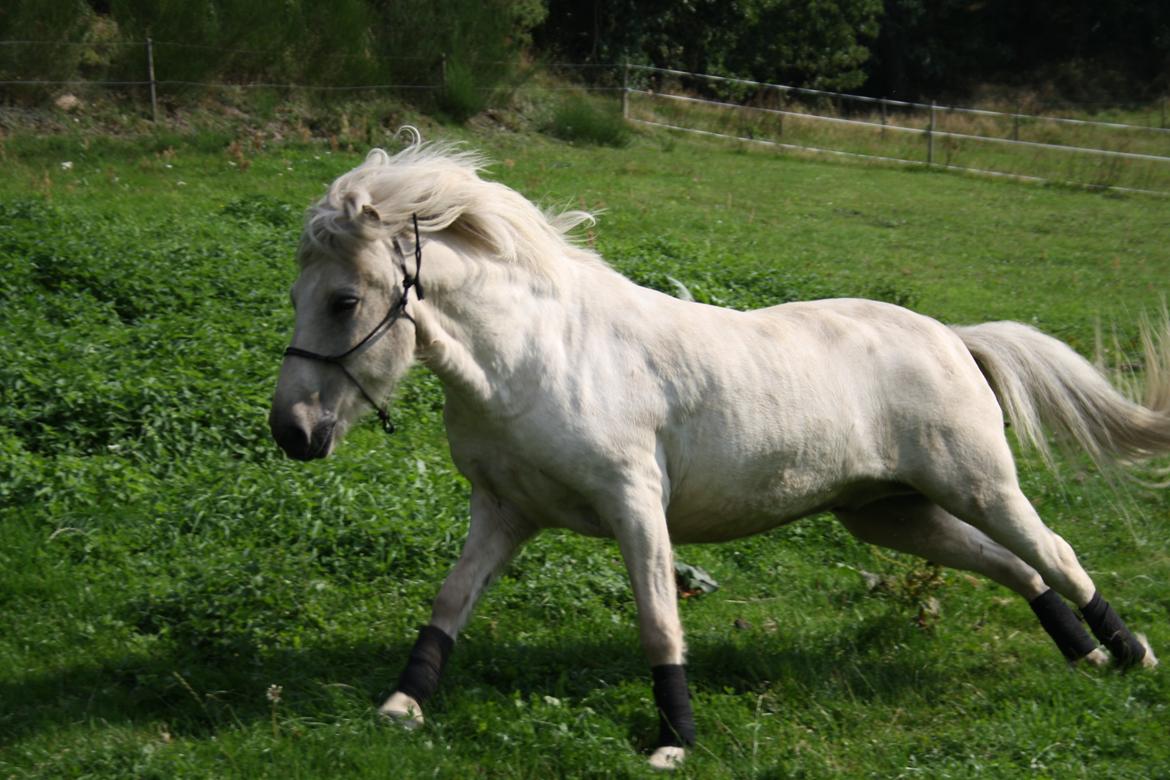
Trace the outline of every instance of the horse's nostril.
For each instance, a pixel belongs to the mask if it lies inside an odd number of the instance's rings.
[[[309,454],[306,459],[326,457],[330,453],[335,424],[332,418],[323,420],[314,426],[309,443]]]
[[[273,437],[282,450],[290,457],[301,460],[311,459],[312,443],[309,430],[292,417],[277,413],[274,409],[270,417],[270,427]]]
[[[270,415],[270,427],[273,437],[280,447],[289,457],[299,460],[309,460],[326,457],[331,451],[336,420],[332,414],[325,413],[310,427],[302,414],[279,412],[274,409]]]

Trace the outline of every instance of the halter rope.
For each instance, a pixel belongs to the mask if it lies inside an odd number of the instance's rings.
[[[373,343],[386,334],[399,318],[404,317],[414,323],[413,319],[405,310],[410,289],[414,287],[418,301],[424,299],[424,290],[420,279],[422,254],[417,214],[412,214],[412,220],[415,237],[415,248],[416,269],[413,276],[409,274],[404,260],[400,263],[403,276],[403,287],[401,296],[391,307],[385,317],[363,338],[353,346],[343,352],[332,355],[324,355],[293,346],[286,347],[284,357],[299,357],[337,366],[362,395],[366,402],[374,408],[384,431],[388,434],[394,433],[395,428],[384,405],[378,404],[370,394],[343,363],[346,358]]]

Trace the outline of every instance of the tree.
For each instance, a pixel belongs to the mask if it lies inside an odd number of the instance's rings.
[[[865,80],[862,65],[869,56],[867,44],[877,33],[882,0],[743,0],[734,3],[717,0],[592,0],[585,2],[550,0],[547,22],[534,33],[538,45],[557,56],[591,62],[617,63],[626,59],[686,70],[828,88],[854,88]]]

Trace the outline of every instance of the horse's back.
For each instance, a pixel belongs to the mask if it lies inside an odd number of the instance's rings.
[[[937,321],[894,305],[855,298],[792,303],[754,311],[731,328],[746,328],[747,351],[724,346],[719,391],[702,410],[664,432],[672,458],[672,531],[679,539],[712,540],[754,532],[846,501],[864,501],[868,492],[886,493],[909,481],[925,459],[938,455],[946,440],[994,431],[1002,438],[1001,416],[993,394],[963,343],[951,329]],[[737,366],[750,357],[750,371]]]

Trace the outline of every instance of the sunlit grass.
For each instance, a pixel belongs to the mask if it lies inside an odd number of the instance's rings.
[[[296,464],[279,457],[266,432],[267,402],[292,321],[286,300],[300,212],[331,178],[361,160],[361,153],[310,141],[233,152],[221,141],[7,138],[0,190],[0,312],[6,357],[0,370],[0,604],[0,775],[18,777],[637,776],[656,725],[628,587],[616,545],[552,532],[531,543],[488,595],[459,644],[425,730],[411,734],[380,726],[373,709],[390,688],[465,531],[467,489],[445,452],[437,381],[420,371],[410,377],[393,408],[401,432],[389,441],[373,426],[361,426],[328,462]],[[1170,772],[1165,730],[1170,694],[1165,674],[1070,673],[1022,601],[982,580],[951,572],[936,590],[943,612],[923,630],[905,593],[867,591],[861,569],[903,579],[921,564],[867,549],[823,516],[732,545],[680,548],[679,557],[711,571],[722,590],[682,603],[701,744],[681,774],[696,777],[1156,777]],[[1117,363],[1137,356],[1137,314],[1160,307],[1170,263],[1170,229],[1162,200],[783,157],[766,150],[638,133],[626,149],[574,147],[535,136],[502,133],[469,138],[498,162],[492,174],[538,202],[603,212],[587,240],[632,278],[669,290],[672,276],[703,300],[741,308],[825,295],[863,295],[902,303],[951,323],[1010,318],[1038,324],[1089,353],[1097,321],[1118,326]],[[1170,642],[1166,493],[1132,489],[1119,496],[1079,463],[1064,463],[1060,480],[1023,458],[1024,489],[1051,525],[1074,544],[1105,595],[1160,650]]]

